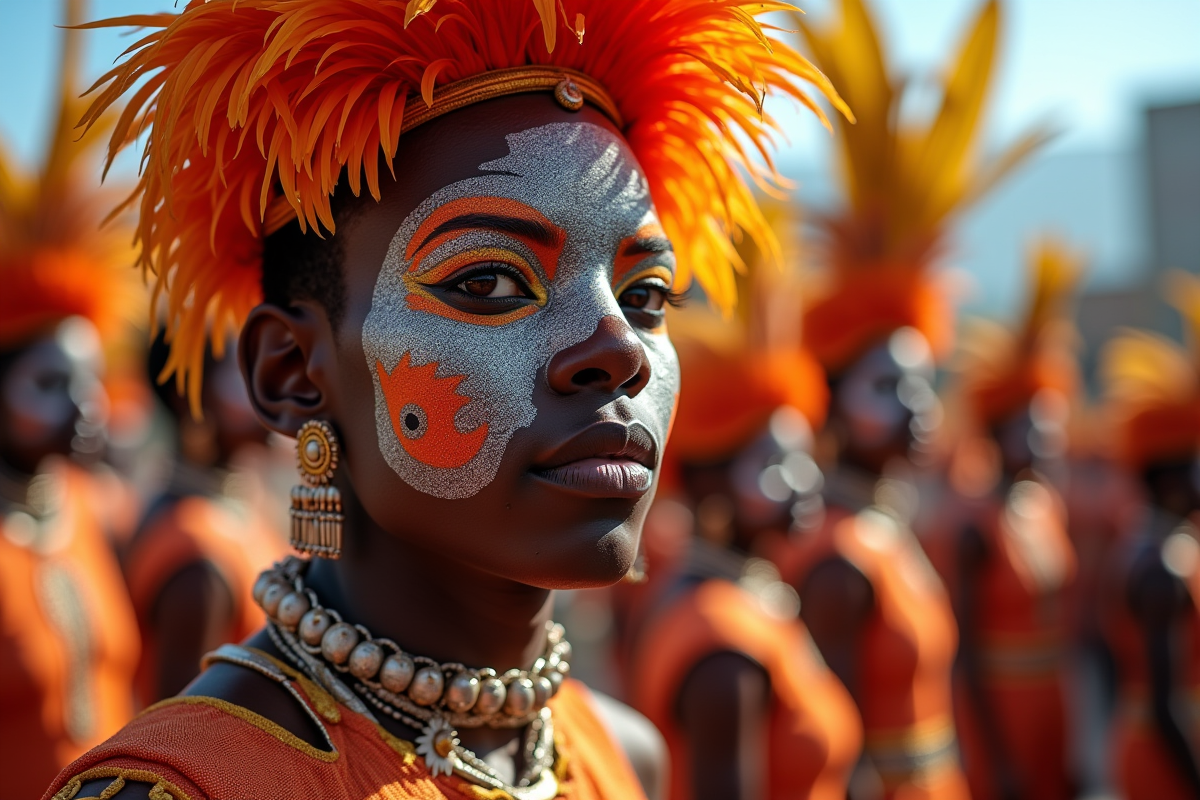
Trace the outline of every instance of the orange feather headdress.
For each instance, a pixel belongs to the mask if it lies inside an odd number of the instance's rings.
[[[56,117],[41,167],[29,173],[4,153],[0,157],[0,349],[10,348],[68,316],[80,316],[90,319],[107,339],[139,313],[141,293],[135,272],[128,268],[132,260],[129,228],[115,225],[100,227],[113,196],[88,188],[96,185],[100,163],[97,146],[112,120],[105,117],[81,140],[73,127],[86,106],[78,98],[79,33],[66,30],[57,95]],[[65,3],[68,22],[80,19],[80,2]]]
[[[1189,346],[1184,347],[1158,334],[1137,330],[1127,330],[1110,341],[1101,354],[1100,373],[1104,384],[1109,416],[1117,431],[1119,456],[1131,468],[1140,469],[1152,463],[1192,457],[1200,450],[1200,279],[1187,273],[1175,272],[1168,277],[1168,297],[1180,311],[1186,323]]]
[[[85,120],[89,122],[126,92],[132,95],[113,135],[110,155],[120,150],[131,135],[148,128],[142,178],[131,202],[140,203],[140,263],[157,277],[156,291],[167,295],[167,328],[173,349],[168,367],[196,398],[207,327],[237,328],[260,298],[262,236],[294,215],[302,226],[334,231],[329,201],[343,170],[355,195],[363,184],[378,199],[380,159],[392,170],[401,132],[439,112],[499,94],[552,88],[563,76],[573,76],[586,96],[617,121],[646,174],[665,229],[679,256],[681,286],[694,277],[716,303],[729,308],[734,298],[731,265],[738,265],[730,239],[744,232],[771,250],[770,233],[744,178],[770,184],[776,177],[768,156],[775,125],[761,109],[766,94],[787,95],[826,118],[800,86],[806,81],[843,113],[849,112],[823,74],[756,20],[761,14],[791,8],[783,3],[732,0],[212,0],[191,0],[181,13],[122,17],[89,25],[149,27],[120,64],[98,81],[99,95]],[[505,89],[485,78],[505,70]]]
[[[930,268],[942,249],[947,226],[954,215],[982,195],[1045,140],[1045,132],[1030,133],[998,158],[981,165],[976,153],[983,108],[991,82],[1001,10],[996,0],[986,1],[941,83],[942,101],[938,114],[925,126],[900,122],[901,82],[888,71],[875,24],[863,0],[841,0],[841,23],[824,30],[801,26],[815,60],[856,112],[856,125],[837,125],[847,209],[826,221],[829,275],[806,313],[805,342],[827,368],[836,371],[899,327],[912,326],[926,335],[936,355],[944,355],[951,346],[953,322],[949,303]]]
[[[828,389],[824,373],[813,357],[797,345],[800,335],[800,286],[794,275],[762,268],[765,254],[756,249],[745,258],[752,268],[737,280],[740,303],[733,315],[722,316],[705,307],[672,312],[669,323],[681,366],[681,390],[667,453],[670,463],[717,460],[730,455],[761,431],[774,411],[785,404],[801,411],[815,430],[823,423],[827,409]],[[789,208],[772,202],[765,207],[766,216],[780,240],[785,264],[797,261],[797,223]]]
[[[1074,330],[1067,317],[1067,303],[1083,272],[1082,259],[1059,242],[1047,238],[1034,248],[1028,263],[1032,291],[1023,326],[1015,331],[996,323],[977,320],[968,328],[962,347],[963,360],[960,369],[966,399],[977,422],[986,425],[1001,421],[1029,402],[1043,389],[1055,389],[1071,400],[1078,386],[1078,371],[1073,346]]]

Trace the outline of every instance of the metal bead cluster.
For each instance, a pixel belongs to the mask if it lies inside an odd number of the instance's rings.
[[[301,552],[332,559],[340,557],[343,521],[342,502],[339,490],[330,484],[338,466],[339,452],[336,436],[329,424],[323,421],[309,421],[302,426],[297,435],[297,454],[298,468],[304,484],[293,487],[291,494],[291,545]]]
[[[380,711],[395,705],[400,712],[421,717],[440,711],[456,727],[518,727],[532,721],[561,687],[570,670],[571,647],[560,624],[550,623],[547,629],[547,649],[530,670],[511,669],[501,674],[490,668],[474,669],[456,663],[442,664],[426,657],[407,654],[391,640],[374,638],[365,627],[345,622],[337,612],[320,606],[313,592],[305,588],[296,568],[288,565],[299,560],[290,559],[261,574],[254,586],[253,597],[273,623],[296,636],[306,651],[361,682],[369,692],[368,698]]]

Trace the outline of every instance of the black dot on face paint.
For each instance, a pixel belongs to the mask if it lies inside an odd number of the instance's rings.
[[[408,413],[404,418],[404,423],[407,429],[411,431],[416,431],[420,426],[420,420],[414,413]]]

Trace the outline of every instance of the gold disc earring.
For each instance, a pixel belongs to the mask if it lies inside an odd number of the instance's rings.
[[[291,493],[291,545],[300,552],[334,560],[338,559],[341,553],[344,518],[340,493],[331,483],[338,465],[339,451],[337,439],[331,426],[326,421],[308,421],[297,432],[297,462],[303,485],[294,486]]]

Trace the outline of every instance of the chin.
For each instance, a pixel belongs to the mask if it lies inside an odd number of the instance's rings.
[[[634,520],[596,519],[572,529],[559,528],[544,535],[554,541],[544,549],[534,546],[540,553],[533,563],[534,568],[520,576],[512,576],[523,583],[545,589],[563,590],[607,587],[619,582],[633,565],[641,530],[641,514]]]

